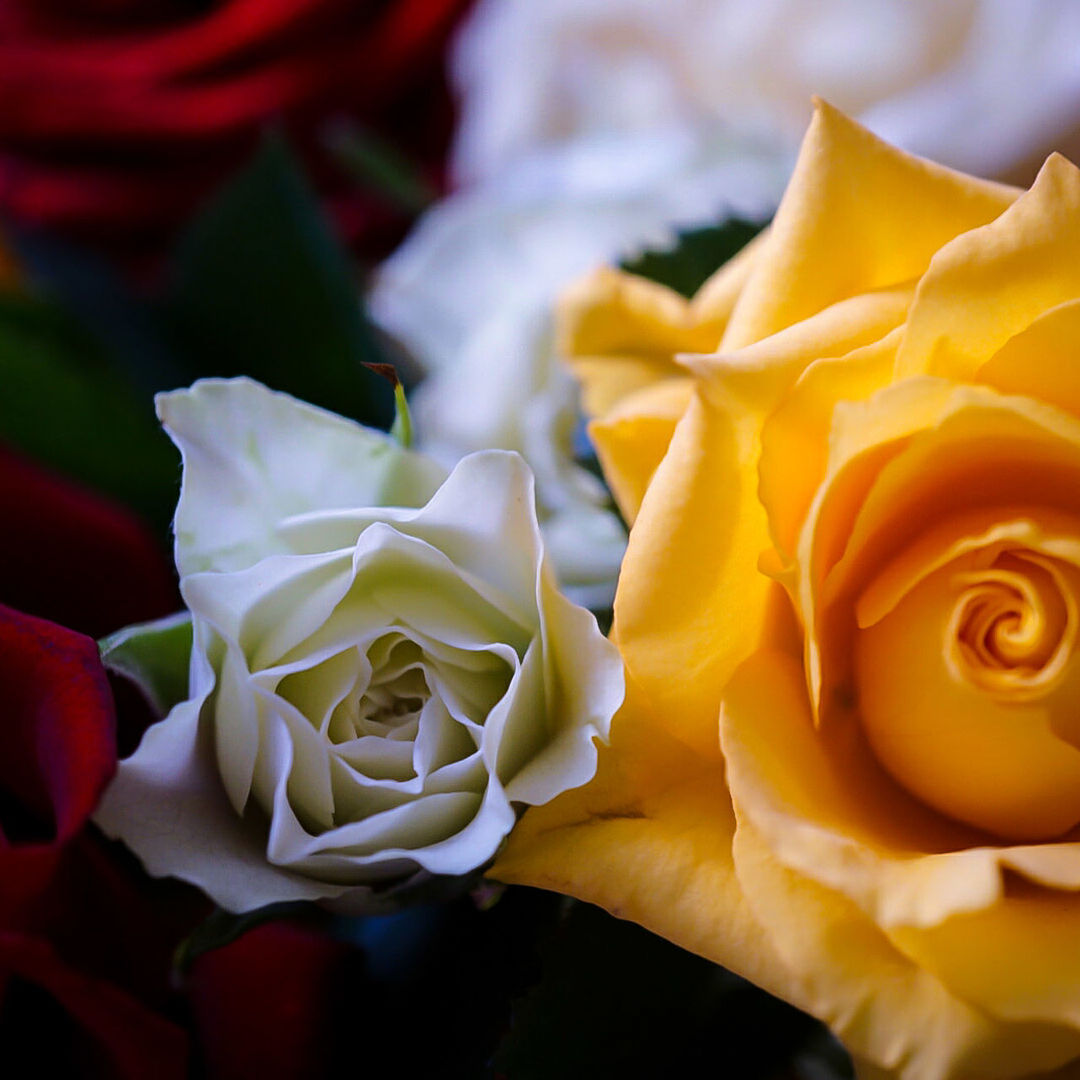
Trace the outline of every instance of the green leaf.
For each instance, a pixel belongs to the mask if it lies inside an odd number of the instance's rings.
[[[494,1072],[519,1080],[593,1080],[597,1077],[717,1075],[750,1080],[767,1080],[821,1030],[815,1021],[721,968],[676,947],[636,925],[615,918],[589,905],[572,903],[562,925],[541,951],[541,980],[517,1003],[511,1027],[494,1057]]]
[[[135,290],[106,259],[44,232],[9,225],[7,232],[28,279],[99,347],[119,376],[124,377],[134,391],[142,393],[152,413],[152,396],[159,390],[172,389],[184,383],[184,370],[158,313],[144,295]]]
[[[736,254],[766,226],[767,222],[753,222],[732,216],[720,224],[679,233],[675,244],[671,249],[661,251],[649,250],[621,264],[624,270],[667,286],[690,299],[713,273]]]
[[[188,679],[192,641],[192,623],[190,614],[185,611],[156,621],[130,626],[113,633],[99,643],[102,660],[106,668],[124,675],[139,687],[158,716],[164,716],[173,706],[188,698]]]
[[[94,341],[54,305],[24,298],[0,296],[0,439],[55,470],[129,505],[162,529],[168,523],[175,504],[178,474],[175,452],[156,422],[149,402],[120,374]]]
[[[377,335],[364,315],[347,252],[343,249],[282,137],[268,136],[252,164],[230,182],[195,221],[181,246],[167,311],[183,343],[188,377],[248,375],[271,387],[377,427],[387,428],[393,417],[393,393],[364,363],[384,360]]]

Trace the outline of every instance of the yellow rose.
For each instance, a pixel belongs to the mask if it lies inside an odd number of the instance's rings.
[[[828,1022],[853,1053],[863,1076],[1006,1078],[1080,1065],[1080,232],[1080,170],[1055,155],[1026,193],[961,175],[892,150],[828,106],[820,105],[771,231],[734,270],[731,303],[677,302],[657,288],[608,274],[573,297],[565,338],[586,381],[604,462],[624,507],[637,514],[616,600],[615,636],[629,672],[628,696],[594,782],[526,815],[493,872],[503,880],[549,887],[593,902],[729,967]],[[717,334],[716,354],[667,358],[709,332]],[[626,369],[636,373],[636,389],[624,395],[617,385]]]

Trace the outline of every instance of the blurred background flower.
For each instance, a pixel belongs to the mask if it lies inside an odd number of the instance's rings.
[[[536,472],[542,523],[563,582],[581,601],[599,608],[610,602],[626,537],[603,491],[581,465],[575,386],[556,353],[553,302],[568,283],[594,266],[675,242],[675,232],[735,215],[760,220],[770,217],[786,180],[816,92],[856,115],[900,145],[976,173],[1029,175],[1045,150],[1070,138],[1080,119],[1080,9],[1064,0],[1016,4],[1001,0],[827,0],[676,0],[662,5],[643,0],[480,0],[463,23],[451,59],[461,110],[450,159],[458,189],[426,213],[403,245],[378,271],[370,301],[373,318],[408,347],[428,376],[416,397],[421,444],[448,464],[475,449],[497,445],[522,452]]]
[[[487,179],[520,156],[576,137],[626,135],[687,127],[721,132],[789,150],[798,143],[809,119],[811,95],[821,95],[895,144],[965,171],[994,176],[1035,165],[1080,125],[1080,10],[1067,0],[670,0],[662,5],[645,0],[480,0],[458,38],[452,71],[463,109],[451,160],[459,183]]]
[[[390,242],[402,219],[383,197],[359,189],[328,149],[328,140],[353,131],[359,139],[387,140],[433,186],[441,182],[441,159],[453,117],[440,62],[447,36],[467,0],[5,0],[0,6],[0,211],[22,223],[44,227],[102,251],[137,258],[158,254],[199,202],[250,157],[266,122],[282,123],[295,138],[348,239],[377,248]]]

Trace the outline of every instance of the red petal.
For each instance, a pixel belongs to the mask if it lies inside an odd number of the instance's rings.
[[[0,602],[98,637],[131,623],[164,616],[180,606],[169,564],[147,529],[124,508],[76,486],[0,448],[0,505],[5,526],[0,531]]]
[[[0,851],[0,906],[27,895],[26,870],[49,863],[45,851],[72,838],[85,824],[115,768],[115,717],[112,697],[94,640],[46,621],[0,606],[0,687],[5,702],[0,727],[0,823],[5,841]]]
[[[254,929],[227,946],[201,955],[192,968],[189,989],[208,1076],[222,1080],[301,1080],[305,1077],[324,1075],[333,1043],[335,1006],[342,998],[342,977],[349,948],[331,939],[287,923],[272,923]]]
[[[48,991],[105,1052],[112,1067],[110,1075],[138,1080],[153,1076],[157,1080],[182,1080],[186,1075],[187,1039],[180,1029],[149,1010],[114,985],[94,978],[68,967],[48,942],[24,935],[0,932],[0,974],[14,974]],[[31,1018],[26,1030],[12,1034],[17,1041],[25,1041],[25,1052],[30,1053],[40,1038],[57,1038],[59,1033],[36,1030]],[[19,1047],[10,1044],[11,1034],[4,1041],[5,1060],[18,1059]],[[34,1058],[42,1057],[42,1049],[39,1043]]]

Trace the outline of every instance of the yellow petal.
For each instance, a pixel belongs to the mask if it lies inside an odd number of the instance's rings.
[[[625,399],[602,417],[589,425],[589,431],[606,479],[621,513],[629,525],[635,521],[646,490],[656,470],[667,451],[676,426],[692,396],[692,380],[684,375],[677,378],[669,378],[642,389]]]
[[[642,463],[623,451],[630,468],[622,470],[636,487],[609,473],[628,505],[643,481],[650,484],[632,531],[615,602],[615,618],[625,662],[672,733],[705,754],[715,754],[719,695],[727,678],[760,641],[771,583],[757,570],[759,556],[770,546],[767,518],[758,496],[758,466],[762,423],[804,368],[820,356],[841,355],[886,333],[903,317],[910,290],[902,288],[843,301],[800,324],[744,349],[712,356],[682,356],[679,361],[699,376],[698,388],[672,438],[670,449],[649,482]]]
[[[981,364],[1048,309],[1080,296],[1080,268],[1074,255],[1080,243],[1080,170],[1059,155],[1050,156],[1031,188],[994,222],[960,236],[940,249],[919,287],[909,318],[907,334],[897,359],[897,376],[925,373],[961,380],[971,379]]]
[[[1075,663],[1062,666],[1057,683],[1033,700],[1015,700],[1017,695],[999,695],[957,672],[953,657],[956,645],[955,614],[966,590],[957,567],[979,555],[978,551],[928,573],[880,620],[855,636],[855,681],[862,725],[879,759],[906,789],[943,813],[1007,839],[1050,840],[1080,823],[1080,752],[1055,734],[1052,720],[1058,710],[1073,718],[1080,685],[1080,669]]]
[[[935,522],[970,507],[1035,505],[1068,509],[1080,479],[1080,423],[1069,415],[1028,398],[999,395],[990,389],[923,377],[904,380],[877,393],[865,402],[843,403],[834,410],[828,470],[806,519],[798,544],[798,606],[813,633],[808,636],[807,671],[815,704],[823,699],[821,646],[833,648],[827,699],[831,699],[846,679],[845,660],[851,645],[822,621],[830,608],[845,612],[873,574]]]
[[[1006,343],[972,375],[975,380],[1007,393],[1030,396],[1080,416],[1080,300],[1070,300],[1048,310]]]
[[[932,525],[969,508],[1035,506],[1071,513],[1080,476],[1080,420],[1028,398],[1002,395],[981,387],[959,386],[928,379],[910,379],[887,388],[863,404],[836,410],[828,476],[819,492],[800,540],[800,564],[809,568],[810,588],[824,584],[821,601],[830,603],[853,582],[865,583],[872,574]]]
[[[933,924],[953,913],[983,908],[1001,896],[1001,873],[995,849],[985,845],[985,836],[928,810],[884,774],[861,735],[857,722],[818,730],[814,725],[799,660],[763,649],[740,667],[724,695],[722,738],[729,784],[741,820],[751,821],[778,862],[846,896],[877,924]]]
[[[811,363],[820,359],[841,357],[856,349],[873,343],[886,336],[903,321],[913,292],[912,284],[905,283],[896,287],[859,295],[839,301],[808,318],[740,349],[723,349],[711,355],[685,355],[678,358],[682,366],[713,382],[726,382],[737,379],[740,384],[737,394],[763,409],[772,409]]]
[[[959,233],[993,220],[1017,197],[1016,189],[969,177],[906,154],[886,144],[825,103],[818,103],[791,181],[778,210],[771,231],[729,321],[721,346],[726,350],[757,341],[844,298],[921,276],[937,249]]]
[[[898,327],[881,339],[836,359],[818,359],[804,371],[788,397],[764,425],[762,440],[760,497],[768,513],[772,535],[779,551],[789,558],[794,551],[800,528],[826,470],[828,454],[828,438],[833,409],[840,400],[864,400],[889,383],[903,327]]]
[[[509,843],[488,875],[502,881],[551,889],[600,905],[617,916],[633,920],[685,948],[716,961],[782,997],[789,993],[786,969],[777,960],[766,935],[746,911],[732,870],[731,849],[734,821],[720,763],[701,761],[683,746],[658,731],[631,687],[629,700],[615,720],[611,746],[601,748],[597,777],[586,787],[565,793],[549,804],[529,810],[511,834]]]
[[[1080,908],[1076,894],[1022,886],[988,910],[958,915],[935,927],[893,929],[889,934],[902,950],[974,1005],[1006,1020],[1063,1023],[1080,1027]]]
[[[712,351],[719,341],[726,317],[726,311],[715,318],[699,315],[690,302],[672,290],[636,275],[604,266],[577,283],[561,299],[557,314],[557,348],[581,383],[584,409],[589,416],[601,417],[624,398],[653,383],[683,374],[673,361],[677,352]]]
[[[733,847],[736,871],[747,905],[770,932],[774,945],[792,974],[794,997],[805,1000],[804,1008],[828,1023],[853,1054],[875,1068],[860,1071],[860,1075],[887,1076],[892,1080],[1005,1080],[1064,1065],[1080,1054],[1080,1033],[1061,1027],[993,1019],[949,988],[932,971],[910,959],[848,899],[781,865],[752,825],[740,816]],[[994,955],[998,944],[991,936],[978,943],[980,955]]]
[[[718,758],[719,695],[732,670],[756,645],[764,625],[770,581],[756,570],[758,556],[768,545],[767,521],[757,498],[758,415],[753,409],[721,408],[695,393],[649,486],[630,537],[615,600],[615,629],[627,668],[647,696],[664,728],[704,756]]]

